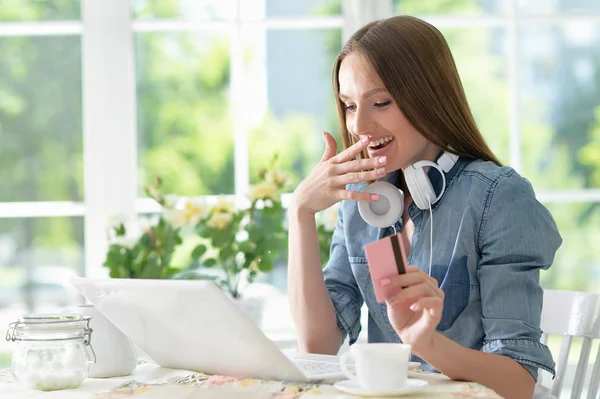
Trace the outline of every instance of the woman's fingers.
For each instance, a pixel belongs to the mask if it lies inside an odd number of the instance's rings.
[[[438,287],[438,283],[436,279],[426,274],[415,266],[409,266],[406,273],[389,277],[381,280],[381,285],[393,288],[399,287],[404,288],[423,283],[428,284],[436,294],[436,296],[440,296],[440,292],[444,292]]]
[[[356,172],[368,171],[375,170],[384,169],[387,162],[387,157],[374,157],[376,158],[355,159],[342,163],[332,165],[332,172],[337,175],[341,175]]]
[[[294,193],[297,206],[307,209],[315,213],[327,208],[337,202],[344,200],[349,200],[365,202],[373,202],[378,200],[379,196],[375,194],[346,190],[347,184],[375,180],[385,175],[384,163],[380,158],[374,159],[356,160],[356,156],[364,150],[370,141],[370,137],[365,137],[347,149],[336,155],[337,147],[335,140],[329,133],[324,132],[325,148],[321,161],[300,184]],[[375,168],[376,164],[380,166]]]
[[[368,171],[354,172],[349,173],[338,176],[332,178],[332,184],[343,187],[348,184],[354,184],[362,182],[366,182],[372,180],[377,180],[385,175],[385,168],[380,168],[382,169]]]
[[[437,296],[444,298],[445,295],[443,291],[439,286],[438,280],[433,277],[422,271],[422,270],[415,266],[410,266],[406,269],[408,273],[415,273],[421,275],[430,286],[437,292]]]
[[[348,200],[363,202],[373,202],[378,200],[379,196],[375,194],[371,193],[367,193],[351,190],[340,189],[335,192],[334,196],[337,201]]]
[[[407,268],[407,273],[418,273],[422,274],[427,275],[427,274],[417,267],[415,266],[409,265]]]
[[[386,286],[391,288],[402,287],[406,287],[421,283],[425,281],[424,277],[416,273],[407,272],[407,273],[392,276],[385,278],[380,281],[381,285]]]
[[[352,160],[367,147],[370,140],[370,136],[366,136],[332,158],[333,163],[341,163],[346,162]]]
[[[405,288],[396,294],[389,297],[386,301],[389,306],[393,307],[402,303],[409,301],[413,301],[417,300],[422,297],[438,297],[436,290],[432,288],[428,283],[422,282],[422,283]]]
[[[387,172],[385,166],[386,160],[379,156],[378,158],[356,159],[339,164],[329,164],[326,175],[331,179],[330,184],[335,187],[344,187],[349,184],[353,184],[375,180],[382,178]]]
[[[421,298],[410,306],[410,310],[417,312],[423,310],[427,313],[433,318],[440,317],[443,310],[443,299],[438,297],[424,297]]]
[[[331,158],[336,155],[337,151],[337,144],[335,140],[331,134],[327,132],[324,132],[323,135],[325,142],[325,148],[324,153],[322,157],[321,162],[327,161]]]

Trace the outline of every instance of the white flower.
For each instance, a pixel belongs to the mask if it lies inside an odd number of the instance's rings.
[[[165,200],[164,207],[170,209],[177,209],[178,205],[181,201],[181,197],[173,194],[170,194],[165,196]]]
[[[236,209],[235,204],[233,201],[229,200],[225,197],[220,197],[218,202],[212,207],[211,211],[213,214],[220,213],[224,213],[231,214],[235,213]]]
[[[208,210],[204,198],[199,196],[197,197],[193,197],[187,198],[184,203],[183,210],[184,216],[187,222],[188,226],[193,227],[197,225],[199,221],[207,215]]]
[[[266,181],[257,184],[251,187],[248,195],[249,201],[253,202],[259,199],[267,199],[278,200],[277,187],[274,182]]]
[[[321,221],[323,225],[325,230],[330,232],[334,231],[337,223],[339,207],[339,202],[321,212]]]
[[[173,228],[178,229],[186,226],[187,222],[183,211],[175,209],[164,209],[163,216],[166,222],[170,224]]]
[[[125,217],[123,214],[119,213],[118,214],[114,214],[108,217],[107,223],[109,227],[109,229],[118,228],[123,224],[125,224]]]
[[[177,201],[176,208],[165,207],[163,214],[165,220],[175,228],[190,227],[196,226],[201,219],[207,215],[207,207],[204,198],[200,197],[188,197],[190,198],[178,199]]]
[[[118,236],[114,237],[110,240],[109,244],[114,245],[119,245],[129,249],[132,249],[138,241],[140,237],[135,237],[126,235],[124,236]]]
[[[114,229],[109,230],[109,235],[108,240],[110,245],[114,244],[123,246],[131,249],[137,243],[140,238],[147,230],[151,228],[152,220],[146,220],[142,221],[135,219],[126,222],[122,220],[117,223],[124,225],[125,231],[125,235],[116,235]]]
[[[209,227],[214,228],[221,230],[225,229],[228,226],[232,219],[232,215],[228,213],[214,213],[208,221],[207,224]]]
[[[268,181],[273,182],[276,186],[281,188],[286,186],[287,185],[289,180],[287,174],[281,171],[275,170],[269,172],[266,176],[265,180]]]
[[[138,223],[139,223],[139,229],[143,232],[141,233],[146,233],[148,232],[159,223],[159,219],[157,216],[154,216],[150,218],[141,218]]]

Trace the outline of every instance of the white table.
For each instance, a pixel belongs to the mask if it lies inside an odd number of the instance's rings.
[[[240,379],[223,376],[209,375],[187,371],[162,368],[152,363],[139,365],[131,376],[106,379],[87,379],[80,388],[73,390],[64,390],[45,392],[26,390],[19,386],[8,369],[0,369],[0,399],[35,399],[39,398],[50,399],[119,399],[132,398],[155,399],[228,398],[287,399],[308,398],[316,396],[320,399],[350,399],[355,397],[344,394],[331,385],[294,384],[277,381],[265,381],[253,379]],[[430,385],[417,395],[402,396],[404,398],[501,398],[495,392],[475,383],[452,381],[446,377],[438,374],[419,372],[410,375],[429,381]]]

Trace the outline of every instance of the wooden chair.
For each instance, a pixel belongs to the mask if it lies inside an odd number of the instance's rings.
[[[571,396],[571,399],[580,399],[584,387],[584,383],[592,345],[593,341],[600,339],[600,294],[591,293],[553,290],[544,290],[544,300],[541,321],[541,327],[543,331],[542,342],[546,343],[549,334],[561,334],[563,338],[558,359],[556,359],[556,377],[551,388],[551,395],[559,399],[564,382],[571,345],[573,337],[579,337],[584,338],[575,374]],[[600,344],[588,387],[587,399],[598,399],[598,391],[600,380]]]

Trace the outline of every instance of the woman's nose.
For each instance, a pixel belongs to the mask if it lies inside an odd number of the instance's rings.
[[[362,112],[358,111],[355,113],[353,133],[358,136],[362,136],[370,134],[375,130],[376,124],[373,119],[369,116],[367,112]]]

